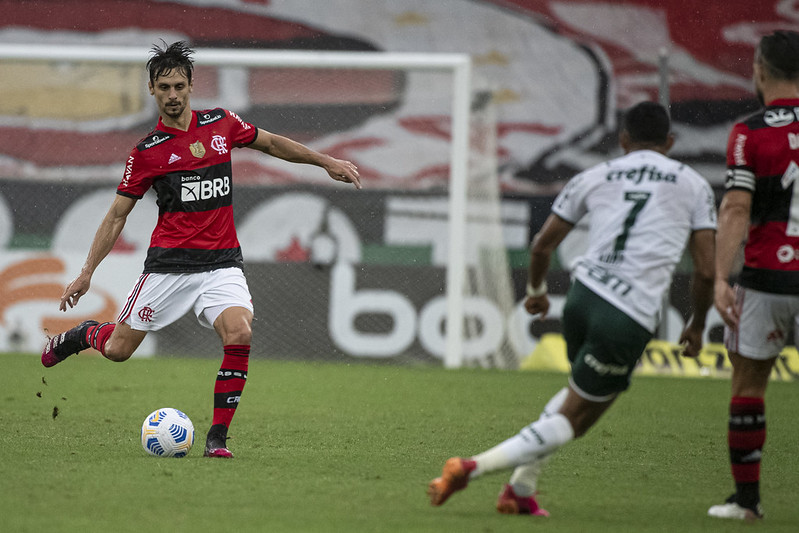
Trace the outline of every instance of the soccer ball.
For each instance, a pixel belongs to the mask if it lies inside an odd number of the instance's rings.
[[[182,457],[188,454],[194,442],[194,427],[188,416],[179,410],[172,408],[163,408],[155,411],[146,417],[141,427],[141,440],[144,450],[153,456],[170,457]]]

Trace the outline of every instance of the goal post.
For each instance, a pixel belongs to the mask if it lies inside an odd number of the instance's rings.
[[[254,68],[303,69],[343,69],[357,71],[409,70],[447,73],[451,80],[450,131],[448,165],[447,253],[445,279],[446,308],[443,363],[448,369],[464,366],[464,344],[468,334],[465,315],[468,300],[467,230],[469,223],[467,215],[471,207],[469,195],[470,151],[474,89],[472,63],[470,55],[453,53],[341,52],[197,48],[194,58],[196,67],[217,67],[224,75],[219,76],[218,89],[226,95],[224,105],[235,110],[236,101],[248,99],[247,71]],[[143,47],[16,44],[0,43],[0,63],[37,64],[105,63],[143,66],[149,57],[148,50]],[[222,79],[233,79],[235,83],[223,84]],[[491,187],[498,189],[495,174]],[[62,127],[59,121],[51,121],[56,127]],[[509,280],[508,272],[498,274]],[[495,197],[491,201],[496,203],[502,200]]]

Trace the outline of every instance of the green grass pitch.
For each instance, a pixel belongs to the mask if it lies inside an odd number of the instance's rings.
[[[212,387],[219,360],[165,358],[112,363],[92,356],[77,356],[52,369],[43,369],[36,356],[4,354],[0,387],[0,530],[7,532],[233,531],[238,532],[694,532],[752,531],[747,524],[719,521],[705,516],[708,506],[722,501],[732,490],[726,447],[726,416],[730,383],[726,380],[637,377],[630,389],[587,436],[568,445],[555,456],[540,481],[540,504],[551,512],[551,518],[499,515],[494,509],[495,498],[510,472],[480,477],[438,509],[428,506],[425,488],[449,456],[475,454],[512,435],[537,417],[547,399],[566,383],[563,374],[343,364],[314,364],[252,360],[248,384],[230,432],[234,460],[203,459],[204,433],[210,423]],[[767,395],[768,433],[762,469],[762,492],[766,517],[758,531],[793,532],[799,530],[799,431],[796,384],[774,382]],[[195,446],[186,459],[151,458],[140,447],[139,432],[144,416],[159,407],[176,407],[190,415],[198,432]]]

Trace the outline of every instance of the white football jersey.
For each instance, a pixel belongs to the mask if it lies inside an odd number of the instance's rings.
[[[552,212],[574,225],[584,216],[590,215],[587,251],[574,263],[572,275],[585,285],[651,331],[656,329],[664,295],[670,284],[674,268],[681,258],[692,230],[716,229],[716,209],[712,189],[704,178],[688,166],[654,151],[639,150],[590,168],[573,177],[554,201]]]

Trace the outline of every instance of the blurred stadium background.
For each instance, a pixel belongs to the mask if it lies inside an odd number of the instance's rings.
[[[569,260],[580,246],[580,231],[563,247],[550,281],[557,311],[545,322],[531,322],[521,311],[529,239],[547,215],[553,197],[573,173],[618,153],[616,142],[618,112],[644,99],[657,100],[661,94],[660,57],[666,52],[669,101],[677,140],[672,155],[696,167],[721,194],[726,136],[734,120],[757,107],[750,81],[751,58],[759,36],[779,28],[799,28],[799,4],[783,0],[711,2],[688,0],[557,1],[553,0],[161,0],[0,0],[0,44],[131,46],[146,50],[156,41],[186,39],[194,48],[441,53],[466,53],[472,57],[475,90],[490,95],[499,210],[511,303],[482,298],[482,317],[500,317],[499,322],[481,321],[471,335],[492,341],[464,363],[514,368],[560,330],[556,302],[567,286]],[[259,127],[300,140],[316,149],[356,161],[365,179],[363,192],[332,184],[316,169],[290,167],[242,150],[233,155],[237,221],[257,313],[255,328],[256,357],[326,360],[379,360],[404,364],[441,363],[440,327],[428,323],[445,291],[447,190],[450,96],[435,73],[423,78],[402,71],[252,70],[246,74],[199,66],[192,103],[195,109],[224,105]],[[117,247],[96,276],[94,293],[66,315],[56,312],[60,293],[80,268],[97,224],[109,205],[130,148],[153,127],[158,117],[147,91],[143,64],[125,66],[1,61],[0,66],[0,324],[0,351],[39,351],[44,329],[59,331],[90,316],[113,319],[139,271],[157,211],[153,201],[140,201]],[[219,356],[215,335],[188,317],[149,338],[138,355]],[[676,276],[660,338],[674,342],[685,317],[688,279],[684,264]],[[348,264],[314,262],[313,241],[332,233]],[[721,320],[712,316],[707,340],[720,340]],[[345,333],[330,330],[341,313],[351,313]]]

